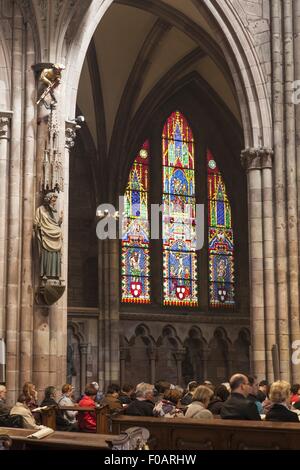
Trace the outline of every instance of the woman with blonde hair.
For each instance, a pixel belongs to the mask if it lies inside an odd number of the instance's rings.
[[[291,388],[289,383],[283,380],[274,382],[271,386],[270,393],[269,397],[271,402],[271,406],[270,410],[266,415],[266,420],[272,421],[295,422],[299,422],[297,413],[289,410],[290,400]]]
[[[213,395],[213,391],[208,387],[203,385],[199,385],[194,391],[192,399],[192,403],[189,405],[185,415],[186,418],[205,419],[213,419],[213,415],[207,408],[211,398]]]
[[[58,401],[58,405],[61,407],[62,406],[74,406],[76,405],[72,399],[72,397],[74,389],[72,385],[70,384],[64,384],[62,387],[62,395]],[[76,422],[77,411],[70,410],[66,410],[65,412],[64,410],[64,419],[66,419],[67,420],[69,424],[75,424]]]

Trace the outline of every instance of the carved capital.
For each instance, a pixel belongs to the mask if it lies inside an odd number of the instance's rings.
[[[147,350],[148,356],[150,360],[151,361],[155,361],[156,359],[157,353],[156,348],[150,347]]]
[[[80,353],[83,355],[87,355],[87,351],[88,345],[87,343],[80,343],[79,346]]]
[[[0,139],[7,139],[9,138],[9,134],[10,122],[12,116],[12,112],[6,111],[8,112],[1,112],[0,110]]]
[[[186,351],[183,349],[184,350],[179,350],[175,351],[174,355],[175,355],[176,360],[177,364],[178,362],[182,362],[184,359],[186,355]]]
[[[128,349],[126,348],[120,348],[120,359],[121,361],[125,361],[127,358],[128,353]]]
[[[256,170],[266,168],[272,168],[273,160],[273,155],[274,153],[272,149],[264,147],[257,148],[248,148],[244,149],[241,153],[241,159],[242,165],[247,172],[251,170]]]

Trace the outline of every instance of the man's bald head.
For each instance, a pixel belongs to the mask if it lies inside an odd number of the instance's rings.
[[[240,393],[246,396],[250,393],[248,389],[249,383],[248,378],[246,375],[242,374],[235,374],[230,378],[230,382],[231,392],[234,393]]]

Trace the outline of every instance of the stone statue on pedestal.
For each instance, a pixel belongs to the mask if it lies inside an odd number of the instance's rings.
[[[39,251],[40,288],[39,293],[46,304],[51,305],[59,299],[64,294],[65,286],[61,278],[61,263],[63,238],[61,225],[62,225],[63,216],[62,211],[59,217],[56,209],[57,193],[51,192],[44,197],[44,204],[37,209],[34,222],[34,228],[37,236]],[[40,299],[36,300],[40,303]]]
[[[40,276],[44,278],[52,278],[59,279],[61,275],[61,261],[62,239],[62,231],[61,226],[63,218],[62,213],[57,217],[56,203],[57,197],[56,193],[50,192],[44,198],[44,204],[37,209],[34,224],[39,244],[40,262]]]

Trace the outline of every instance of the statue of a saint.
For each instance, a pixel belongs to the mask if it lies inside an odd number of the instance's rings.
[[[61,275],[61,257],[62,243],[63,239],[61,226],[63,218],[62,211],[59,218],[57,215],[56,205],[57,197],[57,193],[49,192],[44,198],[44,202],[42,206],[38,207],[35,217],[34,226],[37,236],[39,244],[40,258],[40,276],[45,279],[46,278],[59,279]]]

